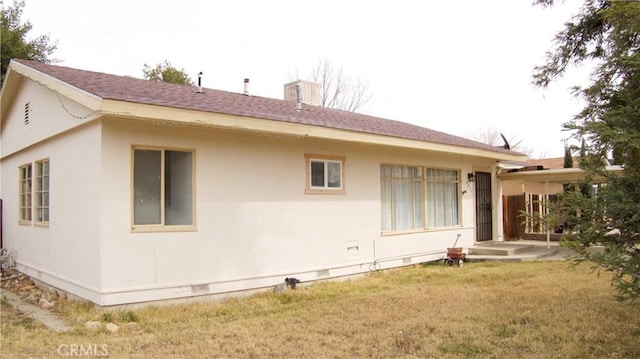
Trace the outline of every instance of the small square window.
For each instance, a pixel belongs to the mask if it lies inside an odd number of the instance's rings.
[[[338,156],[314,155],[306,154],[307,182],[305,193],[310,194],[345,194],[344,179],[344,170],[345,158]]]

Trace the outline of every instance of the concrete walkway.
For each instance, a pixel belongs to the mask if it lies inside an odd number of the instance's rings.
[[[479,243],[470,248],[466,257],[468,261],[502,261],[506,262],[517,261],[548,260],[564,260],[573,254],[572,250],[561,246],[559,242],[551,242],[531,240],[520,240],[514,241]]]
[[[1,294],[11,306],[26,315],[42,323],[49,328],[57,332],[67,332],[72,330],[73,328],[51,311],[32,304],[24,300],[14,293],[7,290],[2,290]]]

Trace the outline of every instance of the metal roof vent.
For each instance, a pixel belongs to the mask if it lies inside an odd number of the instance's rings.
[[[296,110],[300,110],[302,107],[302,102],[301,85],[299,81],[296,85],[295,92],[296,90]]]
[[[198,85],[197,92],[199,93],[203,93],[203,90],[201,84],[201,79],[203,74],[204,73],[200,72],[198,74]]]
[[[246,78],[244,80],[244,95],[248,96],[250,95],[249,88],[249,80],[250,79]]]

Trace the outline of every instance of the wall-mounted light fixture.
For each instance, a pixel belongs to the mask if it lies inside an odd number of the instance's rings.
[[[475,173],[473,172],[469,173],[468,174],[468,182],[475,182]]]

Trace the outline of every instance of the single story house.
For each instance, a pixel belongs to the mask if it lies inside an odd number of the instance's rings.
[[[401,122],[316,106],[299,97],[309,91],[293,91],[297,97],[282,100],[206,88],[158,82],[15,59],[10,64],[0,97],[2,109],[0,123],[3,248],[12,251],[16,269],[43,283],[104,306],[211,295],[228,295],[271,288],[290,277],[309,282],[442,259],[459,234],[458,246],[469,247],[480,241],[501,241],[501,184],[496,178],[501,161],[526,161],[524,154]]]

